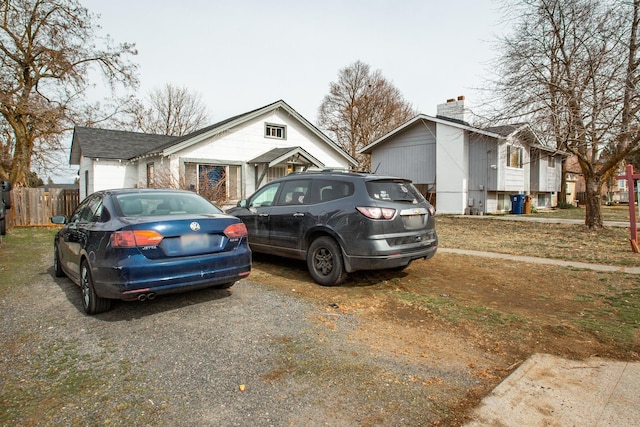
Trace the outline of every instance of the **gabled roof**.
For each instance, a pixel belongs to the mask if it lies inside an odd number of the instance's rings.
[[[297,155],[305,159],[309,163],[320,168],[324,167],[325,165],[306,151],[300,147],[289,147],[285,148],[275,148],[255,158],[248,161],[248,163],[261,164],[266,164],[270,167],[274,166],[293,156]]]
[[[363,154],[369,154],[375,146],[379,145],[395,135],[410,127],[416,123],[422,121],[427,121],[435,123],[443,124],[476,133],[495,138],[503,138],[501,135],[484,129],[476,128],[458,120],[441,117],[434,117],[423,114],[419,114],[403,124],[359,150],[358,153]]]
[[[196,144],[213,136],[227,131],[237,126],[247,122],[279,108],[283,110],[296,119],[307,128],[315,135],[332,148],[353,165],[357,165],[357,161],[336,144],[315,126],[298,113],[285,102],[280,100],[265,106],[227,119],[210,126],[181,137],[162,146],[156,148],[156,152],[146,154],[157,154],[165,156],[172,154],[190,146]]]
[[[153,151],[156,147],[164,145],[171,141],[175,141],[177,137],[171,136],[112,130],[82,127],[75,127],[73,134],[70,158],[70,164],[75,165],[80,164],[80,157],[83,156],[94,159],[130,160],[152,150]]]
[[[221,133],[231,130],[235,127],[279,108],[294,118],[351,164],[356,166],[358,162],[336,144],[315,126],[298,113],[282,99],[271,104],[239,115],[234,116],[204,128],[183,136],[169,136],[82,127],[75,127],[71,146],[70,164],[79,164],[81,156],[97,159],[132,160],[147,156],[159,155],[167,156]],[[310,160],[314,158],[309,155]]]
[[[516,124],[511,124],[486,128],[486,130],[496,133],[506,138],[512,135],[518,135],[531,147],[547,152],[566,156],[569,154],[565,152],[552,147],[549,147],[541,143],[540,139],[528,123],[514,123]]]
[[[393,136],[408,128],[417,122],[423,120],[447,125],[500,140],[504,140],[513,135],[520,134],[521,138],[531,146],[545,151],[565,155],[566,153],[546,146],[541,144],[540,140],[528,123],[517,123],[499,126],[484,128],[477,128],[470,125],[465,122],[440,116],[434,117],[420,114],[385,135],[359,150],[358,152],[369,154],[375,146],[383,143]]]

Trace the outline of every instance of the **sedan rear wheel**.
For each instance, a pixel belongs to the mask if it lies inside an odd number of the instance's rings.
[[[111,300],[97,296],[95,289],[90,269],[87,262],[83,261],[81,265],[80,280],[80,285],[82,293],[82,301],[85,312],[90,315],[100,313],[108,310],[111,305]]]
[[[313,279],[322,286],[336,286],[343,282],[347,276],[344,266],[341,249],[338,243],[333,238],[326,236],[315,239],[311,244],[307,253],[307,263],[308,269]]]
[[[54,266],[55,276],[57,277],[61,277],[65,276],[65,274],[61,266],[59,252],[57,245],[54,245]]]

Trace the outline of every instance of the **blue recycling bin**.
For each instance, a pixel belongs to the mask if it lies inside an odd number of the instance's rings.
[[[510,194],[512,208],[511,211],[512,214],[523,214],[524,208],[524,195],[522,194],[512,194],[511,196]]]

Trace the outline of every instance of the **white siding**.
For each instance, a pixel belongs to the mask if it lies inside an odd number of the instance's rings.
[[[175,154],[185,158],[192,158],[215,159],[221,162],[228,161],[247,161],[275,148],[294,147],[301,147],[322,162],[327,167],[348,167],[347,161],[324,142],[309,131],[296,120],[292,120],[279,109],[238,127],[228,132],[214,136],[209,139],[187,148]],[[286,139],[265,138],[264,134],[265,130],[265,122],[286,125]]]
[[[137,165],[133,164],[127,164],[123,162],[102,159],[94,162],[94,183],[92,192],[116,188],[133,188],[137,186],[138,180]]]
[[[442,213],[451,214],[463,214],[467,206],[468,166],[468,142],[464,130],[444,124],[437,123],[436,128],[437,141],[436,156],[436,184],[437,210]]]
[[[348,168],[348,161],[338,153],[324,141],[319,138],[304,126],[281,109],[277,109],[265,115],[243,124],[229,131],[215,135],[208,139],[186,148],[171,156],[189,159],[201,159],[208,162],[224,165],[230,162],[235,164],[239,162],[244,163],[275,148],[300,147],[316,158],[328,168]],[[243,171],[243,179],[244,187],[241,191],[245,197],[256,191],[254,165],[247,164]],[[265,138],[265,123],[281,125],[286,126],[286,139]]]

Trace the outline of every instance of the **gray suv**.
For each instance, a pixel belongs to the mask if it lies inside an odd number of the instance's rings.
[[[270,182],[227,212],[243,220],[247,228],[252,251],[305,260],[312,278],[321,285],[334,286],[344,281],[348,273],[360,270],[391,269],[401,270],[417,259],[428,259],[434,256],[438,245],[434,216],[435,210],[412,184],[410,180],[370,174],[327,171],[294,173]]]

